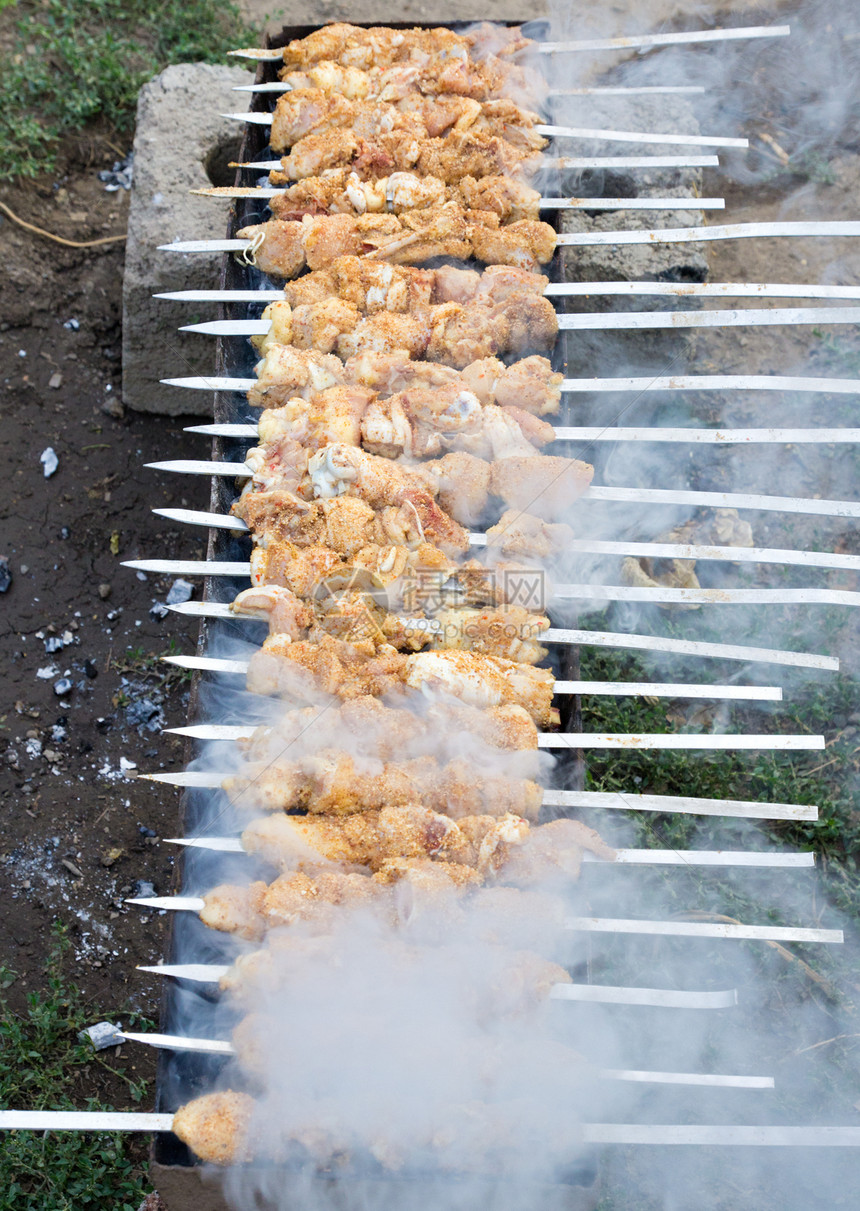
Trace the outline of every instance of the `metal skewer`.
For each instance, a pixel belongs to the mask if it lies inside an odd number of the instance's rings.
[[[669,1124],[587,1123],[578,1127],[578,1139],[585,1144],[633,1146],[818,1147],[860,1147],[860,1127],[836,1126],[741,1126],[733,1124],[703,1125]],[[120,1131],[155,1133],[172,1131],[173,1115],[162,1113],[84,1111],[36,1111],[4,1110],[0,1113],[0,1130],[113,1132]]]
[[[769,375],[681,375],[673,376],[598,378],[568,378],[563,380],[560,389],[562,393],[639,393],[651,391],[714,391],[737,390],[860,395],[860,379],[821,378]],[[212,375],[160,379],[161,384],[196,390],[249,392],[259,385],[257,378],[236,378]]]
[[[597,863],[605,866],[618,865],[643,865],[701,867],[809,868],[815,865],[815,854],[748,851],[735,851],[632,849],[616,849],[616,858],[610,862],[587,852],[583,853],[582,862],[588,864]],[[198,838],[165,838],[165,843],[220,852],[246,853],[240,838],[218,837]]]
[[[523,53],[553,54],[558,53],[603,50],[616,50],[649,48],[662,46],[707,43],[719,41],[755,39],[789,36],[791,27],[787,25],[763,26],[737,27],[675,33],[649,34],[599,39],[569,40],[562,42],[539,42],[530,40]],[[283,51],[277,48],[269,49],[241,48],[227,52],[230,56],[260,61],[283,62]]]
[[[591,95],[628,97],[639,95],[652,95],[672,94],[685,95],[704,94],[706,90],[703,86],[648,85],[650,86],[598,86],[567,89],[551,89],[549,96],[572,96]],[[231,91],[256,94],[282,94],[293,90],[293,85],[285,81],[273,81],[232,87]]]
[[[722,445],[741,444],[852,444],[860,441],[860,429],[839,428],[835,429],[783,429],[775,428],[731,429],[676,428],[653,426],[640,428],[612,427],[555,426],[555,441],[602,441],[607,442],[628,441]],[[258,425],[250,423],[188,425],[183,431],[205,435],[257,439]],[[475,540],[480,536],[473,535],[474,545],[483,545]],[[188,517],[188,524],[204,524],[194,522]]]
[[[847,590],[810,588],[737,589],[677,588],[590,584],[560,584],[553,587],[552,595],[556,600],[615,601],[633,601],[646,603],[747,605],[754,604],[808,604],[860,606],[860,592]],[[123,562],[123,566],[142,571],[194,575],[250,577],[250,562],[136,560]]]
[[[661,652],[661,653],[742,661],[744,663],[768,663],[790,667],[798,667],[832,671],[839,671],[839,658],[822,655],[709,642],[624,633],[600,632],[575,629],[550,628],[543,636],[545,641],[579,645]],[[203,615],[207,608],[218,603],[204,602],[189,602],[168,607],[173,612]]]
[[[732,817],[752,819],[818,820],[818,807],[813,805],[756,802],[740,800],[719,800],[680,796],[650,795],[636,792],[552,791],[552,806],[595,808],[599,809]],[[255,729],[223,724],[196,724],[164,730],[171,733],[205,741],[228,741],[239,738],[239,733],[252,734]],[[562,744],[545,742],[564,741],[565,735],[549,733],[539,735],[538,748],[566,747]]]
[[[603,1004],[622,1004],[653,1007],[692,1009],[721,1009],[734,1007],[738,1003],[737,989],[718,991],[685,991],[681,990],[566,983],[554,985],[549,992],[550,999]],[[137,970],[151,974],[203,983],[216,983],[231,970],[230,965],[179,964],[175,965],[138,966]]]
[[[543,197],[540,201],[540,209],[545,210],[677,210],[725,210],[725,200],[721,198],[675,197],[658,198],[642,197],[633,198]],[[264,199],[282,196],[287,192],[284,188],[265,186],[212,186],[188,191],[193,195],[220,198],[257,198]],[[155,297],[171,297],[164,295]]]
[[[778,237],[853,237],[860,235],[860,221],[802,221],[756,222],[698,227],[600,231],[558,234],[556,241],[556,247],[639,244],[663,244],[707,242],[726,239]],[[233,251],[248,248],[251,242],[245,239],[178,241],[158,247],[162,251],[191,252]],[[268,167],[264,165],[244,165],[244,167]]]
[[[581,156],[543,157],[541,167],[551,169],[569,169],[656,168],[698,168],[719,166],[719,158],[714,155],[676,156],[646,156]],[[231,162],[230,167],[258,170],[266,172],[280,172],[283,168],[282,160],[268,160],[270,161]]]
[[[721,309],[697,311],[591,312],[565,312],[558,315],[558,328],[562,331],[589,331],[740,327],[860,324],[860,307],[815,307],[811,308]],[[251,319],[219,320],[180,326],[179,331],[221,336],[265,336],[271,331],[271,320]],[[233,245],[236,241],[228,240],[219,243]],[[174,251],[182,250],[175,246],[165,246]]]
[[[696,508],[707,506],[794,513],[804,513],[827,516],[860,516],[860,501],[832,501],[809,498],[778,497],[758,494],[662,489],[610,487],[591,485],[579,499],[584,502],[592,501],[691,505]],[[252,478],[252,471],[243,463],[236,463],[200,460],[167,460],[144,465],[150,469],[189,474],[243,478]],[[164,567],[144,567],[140,560],[125,564],[143,570],[172,571],[172,562]]]
[[[674,731],[653,731],[649,733],[609,733],[598,731],[547,731],[538,737],[538,748],[623,748],[628,752],[643,752],[663,750],[681,750],[685,751],[714,750],[734,752],[821,752],[825,747],[824,736],[767,734],[678,733]],[[165,663],[202,672],[213,672],[239,677],[247,672],[247,660],[225,660],[212,656],[160,656]],[[221,786],[224,775],[206,773],[202,770],[181,770],[176,774],[141,774],[143,781],[166,782],[172,786],[211,788]],[[556,806],[556,791],[547,791],[543,801],[548,804]],[[556,682],[556,694],[574,693],[570,690],[557,688],[565,682]]]
[[[565,543],[565,552],[614,555],[621,557],[654,558],[755,563],[856,570],[860,570],[860,556],[840,553],[677,543],[572,539]],[[178,508],[155,508],[152,513],[180,523],[216,529],[224,529],[239,533],[250,533],[245,522],[231,515]],[[229,617],[235,620],[242,617],[231,612],[227,604],[221,613],[219,603],[212,603],[212,612],[206,613],[207,617]],[[229,426],[191,426],[185,431],[205,433],[224,430]],[[471,546],[486,546],[486,534],[472,532],[470,536]],[[202,615],[201,603],[184,603],[192,608],[188,611]],[[552,643],[552,630],[541,637]]]
[[[760,298],[837,299],[860,300],[860,286],[827,285],[803,283],[683,283],[652,281],[587,281],[583,282],[550,282],[543,291],[544,297],[666,296],[720,298],[741,297]],[[281,301],[287,293],[284,289],[268,288],[255,290],[186,290],[158,293],[152,297],[176,301],[251,302]]]
[[[810,805],[712,799],[678,796],[652,795],[630,792],[551,791],[552,806],[596,808],[600,809],[732,817],[752,819],[818,820],[818,807]],[[239,725],[211,724],[197,724],[165,730],[171,733],[205,741],[228,741],[251,735],[256,729]],[[540,742],[554,739],[564,740],[564,734],[549,733],[539,736],[539,748],[563,747]],[[262,729],[269,725],[261,724]]]
[[[599,1080],[711,1087],[756,1089],[774,1089],[774,1081],[772,1077],[637,1070],[607,1069],[594,1069],[594,1077]],[[121,1032],[124,1040],[163,1049],[230,1055],[236,1055],[235,1048],[227,1041],[185,1036],[155,1033]]]
[[[710,30],[672,33],[649,34],[598,39],[568,40],[560,42],[531,42],[521,53],[552,54],[570,52],[651,48],[660,46],[697,44],[731,40],[741,40],[789,36],[791,30],[789,25],[774,25],[728,28],[718,28]]]
[[[712,938],[730,940],[749,940],[812,943],[841,944],[844,940],[843,931],[817,928],[765,926],[755,926],[717,922],[693,922],[677,920],[662,921],[657,920],[586,917],[568,917],[564,923],[564,928],[576,932],[597,932],[686,937],[696,939]],[[173,896],[169,897],[149,897],[126,899],[126,903],[163,911],[187,911],[200,913],[206,905],[201,897]]]
[[[662,443],[725,445],[741,444],[853,444],[860,441],[860,429],[781,429],[775,428],[729,429],[675,428],[655,426],[639,428],[588,427],[582,426],[555,426],[555,441],[611,442],[630,441]],[[184,431],[204,435],[243,438],[258,438],[258,426],[251,423],[207,424],[185,427]],[[204,524],[195,523],[188,519],[188,524]],[[473,541],[480,536],[473,535]]]
[[[727,147],[744,149],[749,147],[748,139],[740,138],[615,130],[571,127],[540,123],[529,127],[536,134],[547,137],[564,137],[587,140],[597,140],[609,142],[625,142],[641,144],[661,144],[679,146]],[[274,114],[257,111],[246,111],[238,113],[222,113],[220,117],[250,125],[273,126]]]

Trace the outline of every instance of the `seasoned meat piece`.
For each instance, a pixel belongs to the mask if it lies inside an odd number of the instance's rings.
[[[531,614],[520,605],[481,609],[452,609],[440,611],[435,617],[440,629],[434,634],[433,647],[465,650],[501,657],[524,664],[535,664],[547,657],[547,651],[538,641],[541,633],[549,628],[549,621],[545,615]]]
[[[172,1131],[201,1160],[207,1163],[224,1166],[248,1162],[253,1159],[254,1152],[250,1134],[255,1104],[251,1096],[242,1092],[222,1091],[206,1094],[194,1099],[178,1109],[173,1116]]]
[[[302,305],[292,310],[292,344],[299,349],[314,349],[322,353],[340,352],[340,343],[344,335],[353,332],[360,323],[360,314],[354,306],[337,298],[331,298],[321,303]]]
[[[447,453],[443,458],[423,464],[423,471],[430,476],[439,505],[461,524],[470,528],[478,526],[486,511],[490,494],[491,465],[465,452]]]
[[[614,861],[617,852],[604,842],[597,832],[576,820],[558,819],[533,830],[525,843],[506,850],[500,846],[489,860],[494,869],[501,870],[505,882],[522,885],[547,884],[551,878],[562,879],[578,876],[584,850],[603,860]]]
[[[356,445],[361,441],[361,420],[374,395],[365,387],[340,385],[325,390],[313,396],[310,401],[297,397],[278,409],[270,408],[263,412],[258,423],[260,446],[277,444],[284,436],[301,443],[309,451],[337,442]]]
[[[339,555],[323,546],[300,547],[288,542],[273,542],[269,548],[255,548],[251,555],[251,580],[253,585],[280,585],[290,590],[299,598],[307,599],[312,597],[324,579],[342,568],[344,562]]]
[[[505,511],[495,525],[486,529],[488,548],[495,548],[508,556],[520,556],[540,561],[552,559],[565,550],[566,544],[574,538],[574,531],[563,523],[550,523],[528,513],[515,509]]]
[[[470,231],[472,252],[477,259],[491,265],[513,266],[536,272],[538,267],[551,261],[556,247],[556,232],[549,224],[527,220],[520,221],[493,229],[488,225],[474,225]]]
[[[490,491],[502,499],[508,508],[520,510],[551,520],[569,515],[571,503],[583,494],[591,483],[594,467],[579,460],[544,455],[532,457],[514,457],[492,464],[490,476]]]
[[[430,337],[429,317],[423,315],[399,314],[384,311],[357,320],[350,328],[344,327],[336,340],[336,351],[344,361],[366,351],[391,354],[397,351],[405,351],[409,357],[419,358],[425,355]]]
[[[465,303],[474,298],[481,280],[481,274],[474,270],[444,264],[434,271],[434,282],[432,302],[436,304],[447,302]]]
[[[489,176],[478,180],[467,175],[458,183],[464,206],[473,209],[494,211],[505,223],[522,219],[539,220],[540,192],[526,185],[504,176]]]
[[[271,131],[270,144],[275,151],[282,151],[307,135],[338,127],[351,128],[356,112],[356,102],[340,94],[327,95],[314,87],[292,89],[279,97],[274,112]]]
[[[340,906],[366,906],[379,905],[384,911],[390,901],[385,889],[363,875],[330,870],[318,870],[311,876],[298,870],[282,875],[265,890],[263,909],[269,928],[306,921],[325,932],[330,929]],[[268,823],[288,817],[271,817],[264,822]]]
[[[524,707],[541,727],[548,728],[552,719],[552,700],[554,679],[550,670],[520,665],[502,658],[480,655],[468,651],[445,650],[417,653],[407,658],[403,673],[405,684],[429,692],[445,693],[474,705],[484,707],[513,702]]]
[[[345,493],[358,496],[373,507],[401,504],[407,498],[415,500],[415,493],[426,492],[428,480],[417,468],[413,469],[347,445],[333,444],[315,454],[309,461],[306,494],[317,498],[330,499]]]
[[[514,266],[490,265],[482,273],[476,289],[475,297],[495,305],[519,300],[522,295],[543,296],[549,283],[549,279],[541,273]]]
[[[248,402],[257,408],[276,407],[295,397],[310,398],[313,394],[346,381],[343,364],[338,358],[311,350],[297,350],[288,345],[273,344],[268,348],[264,358],[256,367],[257,383],[248,394]]]
[[[470,306],[452,302],[440,304],[432,310],[426,354],[427,358],[461,368],[480,358],[492,356],[509,348],[511,341],[510,326],[505,315],[496,316],[487,308]]]
[[[351,130],[339,128],[308,135],[293,146],[289,155],[281,159],[281,171],[270,174],[271,184],[278,185],[315,176],[334,168],[355,166],[365,145]],[[376,175],[381,175],[394,167],[394,160],[386,155],[387,163]]]
[[[555,985],[572,983],[572,978],[566,969],[529,951],[515,951],[506,956],[507,960],[501,968],[487,998],[485,1010],[494,1016],[506,1016],[532,1011],[548,1000]]]
[[[259,244],[255,251],[254,262],[262,273],[276,277],[290,278],[295,277],[305,268],[306,260],[304,224],[301,222],[272,220],[264,224],[248,226],[237,232],[237,238],[246,239]]]
[[[291,696],[313,702],[323,693],[350,699],[368,693],[378,696],[403,691],[403,687],[420,690],[429,697],[452,696],[473,706],[486,707],[512,703],[524,707],[539,725],[545,728],[556,722],[557,712],[552,708],[553,676],[549,670],[520,665],[505,659],[456,650],[404,654],[384,646],[376,647],[370,642],[345,643],[323,633],[314,644],[306,641],[291,642],[287,636],[271,635],[249,660],[248,689],[257,694]]]
[[[235,934],[249,940],[258,940],[263,936],[265,925],[262,915],[266,884],[261,882],[254,882],[245,886],[226,884],[218,885],[203,896],[204,907],[200,912],[200,920],[210,928]]]
[[[296,640],[303,638],[314,621],[314,611],[288,589],[282,586],[268,585],[244,590],[230,605],[231,612],[241,616],[259,618],[268,622],[271,632],[285,634]]]
[[[558,336],[558,318],[550,300],[533,294],[525,294],[511,298],[492,309],[495,322],[505,322],[509,332],[506,348],[512,352],[521,353],[530,350],[547,350],[552,348]]]
[[[261,818],[243,831],[242,844],[246,850],[291,869],[305,861],[319,862],[320,858],[350,866],[358,864],[376,870],[386,859],[394,857],[422,857],[445,853],[447,839],[457,833],[458,827],[450,819],[418,806],[385,808],[341,817],[273,815]]]
[[[507,409],[516,407],[518,419],[522,411],[538,416],[557,412],[560,404],[560,386],[563,376],[552,371],[551,364],[546,358],[534,355],[520,360],[507,367],[496,358],[479,359],[462,369],[459,379],[466,388],[476,394],[483,404],[496,404]],[[486,273],[492,272],[492,266]]]

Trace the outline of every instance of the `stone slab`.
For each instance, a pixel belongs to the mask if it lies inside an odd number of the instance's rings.
[[[662,373],[668,365],[679,374],[678,362],[690,345],[690,329],[567,333],[565,339],[566,373],[572,377],[603,377]],[[564,278],[574,281],[615,281],[660,280],[683,282],[705,281],[708,269],[707,244],[610,245],[573,247],[563,251]],[[556,121],[592,128],[695,134],[700,128],[690,104],[682,98],[663,96],[622,101],[597,98],[571,98]],[[702,169],[625,169],[581,174],[574,187],[581,196],[694,196],[702,192]],[[592,232],[702,226],[705,220],[703,211],[574,211],[562,212],[560,227],[565,232]],[[645,310],[694,309],[696,301],[643,296],[602,298],[570,299],[567,310]],[[627,144],[564,143],[565,154],[617,155],[622,154],[683,154],[683,149]],[[592,423],[585,419],[586,408],[579,408],[579,423]],[[595,413],[603,419],[599,400]],[[569,192],[570,177],[565,179],[565,192]]]
[[[157,252],[157,246],[176,239],[211,239],[226,231],[227,204],[189,195],[191,189],[225,182],[226,162],[237,154],[243,127],[220,116],[224,111],[245,108],[247,102],[237,105],[231,88],[252,78],[241,68],[203,64],[172,65],[143,87],[139,96],[134,151],[134,178],[129,217],[123,295],[123,402],[133,410],[166,414],[211,413],[212,399],[205,393],[161,386],[160,378],[212,373],[215,354],[214,339],[177,332],[179,325],[215,317],[215,304],[185,304],[153,299],[154,292],[218,286],[222,254],[174,254]]]

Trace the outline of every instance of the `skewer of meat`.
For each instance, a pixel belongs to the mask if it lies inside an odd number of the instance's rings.
[[[324,872],[312,879],[300,872],[280,876],[269,888],[262,882],[249,885],[223,885],[200,897],[183,896],[135,898],[125,902],[160,911],[192,912],[205,917],[208,927],[252,941],[261,941],[265,927],[260,918],[268,903],[276,918],[273,928],[296,922],[311,923],[314,930],[329,931],[337,917],[336,905],[351,903],[363,906],[376,905],[378,911],[392,913],[391,884],[378,885],[375,892],[339,883],[331,901],[321,882],[324,877],[335,878],[335,872]],[[622,934],[709,939],[843,944],[843,930],[786,926],[763,926],[682,920],[651,920],[636,918],[564,917],[562,927],[573,932]],[[433,861],[420,864],[423,873],[427,866],[432,868],[434,882],[422,886],[433,898],[438,894],[450,896],[444,881],[450,881],[450,873],[442,870],[443,863]],[[390,870],[385,874],[398,873],[397,889],[415,868],[406,860],[396,871]],[[352,878],[361,884],[375,886],[378,876],[340,875],[340,879]],[[677,864],[683,865],[684,853],[676,854]],[[437,871],[442,883],[436,884]],[[479,887],[472,896],[485,890]],[[509,890],[505,888],[491,888],[495,891]],[[277,886],[277,894],[269,892]]]
[[[548,137],[653,145],[748,148],[747,138],[567,126],[541,122],[539,114],[523,109],[509,99],[479,101],[454,94],[439,94],[429,97],[413,91],[390,101],[350,98],[312,87],[294,89],[281,94],[273,113],[250,111],[222,115],[243,123],[271,127],[270,144],[276,152],[286,151],[304,138],[331,130],[348,130],[369,142],[394,133],[406,140],[446,137],[450,133],[480,133],[501,137],[519,149],[537,153],[546,146]]]
[[[261,61],[283,62],[285,70],[304,70],[316,64],[333,63],[369,70],[384,70],[395,65],[418,63],[436,76],[447,67],[464,72],[484,65],[503,73],[511,70],[511,57],[525,51],[535,54],[556,54],[569,51],[621,50],[788,36],[791,27],[783,25],[719,28],[696,31],[649,34],[558,42],[532,40],[524,37],[518,28],[489,24],[479,25],[467,34],[457,34],[444,27],[404,31],[381,27],[363,27],[334,22],[281,48],[263,49],[241,49],[230,52],[233,56]]]
[[[464,260],[472,257],[487,264],[514,266],[531,271],[552,260],[558,235],[550,225],[525,219],[501,226],[495,212],[465,210],[453,201],[399,214],[367,214],[357,217],[348,214],[305,216],[299,221],[275,219],[240,229],[236,237],[251,242],[247,256],[262,272],[277,277],[294,278],[306,268],[322,269],[341,256],[368,256],[399,264],[419,264],[442,255]]]
[[[551,415],[559,410],[562,379],[545,356],[528,356],[508,366],[493,357],[470,362],[460,370],[441,363],[412,360],[403,349],[390,352],[363,350],[344,362],[334,355],[271,342],[256,369],[256,376],[248,391],[248,402],[255,407],[266,408],[280,406],[297,397],[310,401],[323,390],[338,386],[354,386],[364,388],[382,398],[412,389],[448,389],[457,386],[476,396],[482,405],[494,404],[504,408],[515,408],[536,416]],[[385,269],[374,264],[367,267],[368,271]],[[391,266],[392,275],[403,271]]]
[[[526,219],[538,221],[541,210],[700,210],[725,209],[723,198],[676,197],[600,198],[541,196],[538,190],[505,176],[465,177],[453,185],[431,176],[421,177],[411,172],[402,172],[372,179],[363,179],[356,171],[343,167],[328,169],[319,176],[305,178],[288,187],[256,186],[214,186],[190,191],[193,195],[220,198],[246,198],[266,200],[276,219],[295,220],[307,215],[334,214],[399,213],[452,201],[466,208],[497,213],[501,224]]]
[[[855,237],[860,235],[860,221],[787,221],[688,227],[564,233],[555,236],[555,248],[586,247],[608,245],[647,245],[707,242],[729,239],[784,237]],[[248,255],[253,249],[250,240],[241,239],[180,242],[162,246],[163,250],[184,252],[235,251]],[[473,224],[470,237],[480,241],[492,239],[503,241],[509,228],[492,229],[481,224]],[[398,217],[402,226],[429,224],[426,211],[412,211]],[[399,216],[364,215],[365,222],[395,219]],[[397,235],[388,235],[390,251],[396,252]],[[316,222],[337,220],[351,217],[343,216],[323,216]]]
[[[0,1111],[0,1130],[102,1132],[125,1131],[147,1133],[181,1131],[200,1159],[223,1165],[248,1159],[241,1146],[250,1123],[254,1105],[246,1103],[247,1095],[226,1091],[203,1095],[182,1107],[189,1112],[177,1123],[179,1112],[169,1113],[83,1111]],[[860,1143],[860,1128],[844,1126],[779,1126],[708,1124],[652,1124],[646,1123],[582,1123],[577,1134],[578,1145],[617,1145],[769,1147],[857,1147]],[[339,1158],[330,1154],[315,1155],[324,1168]],[[571,1153],[568,1147],[562,1162],[570,1163]],[[304,1146],[304,1133],[295,1140]],[[310,1149],[304,1159],[315,1159]]]
[[[333,130],[347,130],[370,142],[382,136],[395,135],[407,140],[445,137],[450,132],[481,133],[502,138],[523,152],[532,153],[542,150],[548,142],[534,130],[541,124],[538,113],[522,109],[511,100],[501,99],[481,102],[454,94],[438,94],[430,98],[414,92],[392,101],[354,99],[312,88],[301,88],[285,93],[278,100],[273,114],[255,113],[237,116],[241,119],[271,126],[270,144],[275,152],[285,152],[305,137]]]

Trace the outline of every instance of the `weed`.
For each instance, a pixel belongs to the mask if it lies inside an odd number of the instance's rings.
[[[20,5],[12,51],[0,61],[5,103],[0,110],[0,179],[35,176],[53,169],[62,139],[100,119],[115,134],[126,135],[133,123],[137,94],[143,82],[170,63],[186,61],[221,61],[226,50],[248,39],[234,3],[209,4],[202,0],[44,0],[39,5]]]
[[[74,1093],[78,1084],[90,1085],[88,1077],[95,1066],[122,1082],[130,1099],[139,1104],[146,1094],[146,1083],[115,1067],[76,1036],[95,1017],[80,989],[63,975],[63,960],[70,946],[63,927],[56,926],[52,937],[44,991],[29,994],[25,1013],[14,1013],[5,997],[0,997],[0,1104],[18,1109],[81,1109],[81,1098]],[[5,1136],[0,1157],[0,1211],[77,1211],[81,1208],[111,1207],[118,1211],[136,1211],[147,1189],[139,1161],[132,1154],[133,1145],[121,1134],[11,1132]],[[15,973],[4,967],[0,973],[0,989],[5,990],[15,982]],[[88,1097],[85,1109],[114,1109]],[[135,1024],[150,1028],[153,1024],[132,1015]]]
[[[108,666],[110,670],[121,674],[132,675],[153,682],[166,694],[186,688],[193,678],[193,671],[163,662],[163,657],[178,654],[181,649],[175,640],[171,639],[167,649],[162,653],[149,652],[142,648],[129,648],[123,657],[110,657]],[[128,696],[121,690],[116,697],[117,705],[128,705]]]

